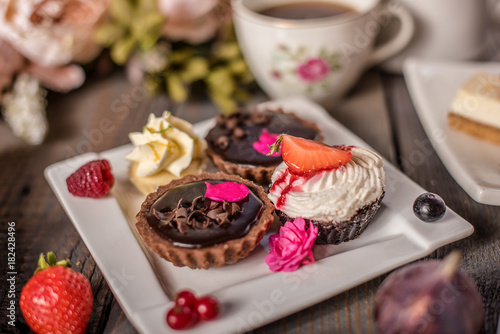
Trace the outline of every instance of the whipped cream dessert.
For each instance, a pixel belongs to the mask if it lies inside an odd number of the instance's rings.
[[[472,77],[457,91],[456,95],[451,104],[450,108],[450,112],[460,116],[486,125],[495,127],[500,129],[500,74],[495,74],[477,73]]]
[[[134,132],[129,134],[130,141],[136,146],[125,158],[132,162],[130,174],[132,181],[137,188],[146,194],[155,190],[157,186],[164,184],[187,174],[195,174],[202,171],[206,155],[206,141],[195,134],[190,123],[179,118],[173,116],[167,111],[160,117],[150,114],[147,123],[144,127],[142,132]]]
[[[136,146],[130,154],[126,156],[127,160],[133,161],[138,163],[138,167],[136,171],[137,176],[143,177],[151,175],[163,170],[167,171],[180,178],[182,172],[191,164],[192,160],[200,157],[205,154],[206,145],[206,141],[194,134],[191,124],[179,118],[172,116],[170,112],[164,112],[163,117],[157,117],[153,114],[149,115],[148,121],[142,132],[134,132],[129,134],[130,141]]]
[[[351,150],[352,160],[338,168],[301,175],[292,173],[285,163],[281,163],[275,170],[272,176],[272,185],[268,196],[278,209],[289,217],[300,217],[317,221],[330,222],[344,222],[349,220],[357,214],[359,210],[369,206],[380,200],[384,193],[385,176],[382,158],[377,154],[367,149],[352,146],[345,148]]]

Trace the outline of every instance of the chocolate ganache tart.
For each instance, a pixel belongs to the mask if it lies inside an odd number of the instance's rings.
[[[137,221],[136,226],[146,245],[161,257],[177,266],[187,266],[194,269],[205,269],[232,264],[245,257],[258,245],[274,220],[274,207],[261,186],[237,176],[220,173],[204,173],[197,175],[189,175],[158,188],[157,191],[148,195],[136,217]],[[246,191],[240,197],[232,196],[233,189],[226,190],[228,185],[237,188],[234,192]],[[223,197],[232,197],[236,199],[214,198],[211,192],[215,189]]]
[[[205,138],[208,144],[207,153],[212,159],[214,163],[220,170],[230,174],[235,174],[254,181],[260,184],[269,184],[274,169],[282,162],[281,154],[268,155],[269,151],[269,145],[273,143],[280,134],[284,133],[303,138],[315,140],[322,140],[321,132],[315,123],[303,119],[292,113],[285,112],[281,109],[272,110],[268,109],[260,111],[256,109],[252,111],[246,110],[240,110],[228,115],[218,115],[215,127],[210,130]],[[261,143],[261,149],[254,145]]]

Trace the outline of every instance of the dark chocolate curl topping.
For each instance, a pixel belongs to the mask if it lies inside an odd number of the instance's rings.
[[[230,203],[226,201],[222,203],[205,198],[201,196],[196,197],[188,208],[182,206],[183,199],[180,199],[175,209],[167,212],[162,212],[154,210],[154,214],[160,221],[162,225],[169,225],[173,227],[183,234],[190,230],[195,229],[199,230],[209,228],[213,225],[222,225],[229,224],[233,218],[237,216],[241,211],[240,206],[236,203]]]

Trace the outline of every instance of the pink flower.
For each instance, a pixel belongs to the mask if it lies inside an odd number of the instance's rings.
[[[270,151],[270,145],[274,144],[278,138],[279,134],[270,133],[266,130],[268,129],[263,129],[258,141],[254,142],[253,145],[254,150],[263,155],[267,155]],[[270,154],[268,155],[272,157],[280,156],[281,154],[281,146],[279,150],[280,151]]]
[[[24,58],[13,48],[7,42],[0,40],[0,103],[1,101],[2,91],[8,87],[11,83],[14,76],[17,72],[23,68],[24,62]]]
[[[32,62],[25,58],[6,41],[0,40],[0,103],[1,99],[2,91],[9,88],[14,77],[22,73],[26,73],[39,81],[46,87],[59,92],[65,92],[79,86],[83,83],[85,76],[81,67],[76,65],[72,65],[52,67],[52,66],[47,67]]]
[[[297,270],[301,265],[306,264],[314,263],[313,253],[311,249],[316,239],[319,230],[310,222],[307,230],[305,221],[302,217],[298,217],[292,222],[287,222],[280,229],[279,234],[272,235],[269,239],[269,243],[271,250],[265,259],[266,263],[273,272],[281,271],[290,272]]]
[[[5,0],[0,2],[0,37],[7,41],[25,57],[38,65],[46,67],[58,67],[74,61],[85,62],[94,58],[101,49],[94,41],[92,30],[100,21],[106,11],[108,0]]]
[[[168,19],[162,32],[166,37],[173,40],[184,40],[191,43],[202,43],[215,36],[218,29],[225,23],[230,16],[229,3],[225,0],[157,0],[159,11]]]
[[[305,81],[310,83],[318,81],[324,78],[328,74],[330,70],[328,65],[324,59],[320,58],[311,58],[306,62],[300,65],[297,69],[297,73],[300,78]]]

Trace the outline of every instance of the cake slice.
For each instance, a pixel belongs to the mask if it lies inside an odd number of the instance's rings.
[[[448,116],[448,122],[451,128],[460,131],[465,132],[480,139],[489,141],[500,145],[500,74],[477,73],[472,77],[457,91],[456,95],[451,104]]]

